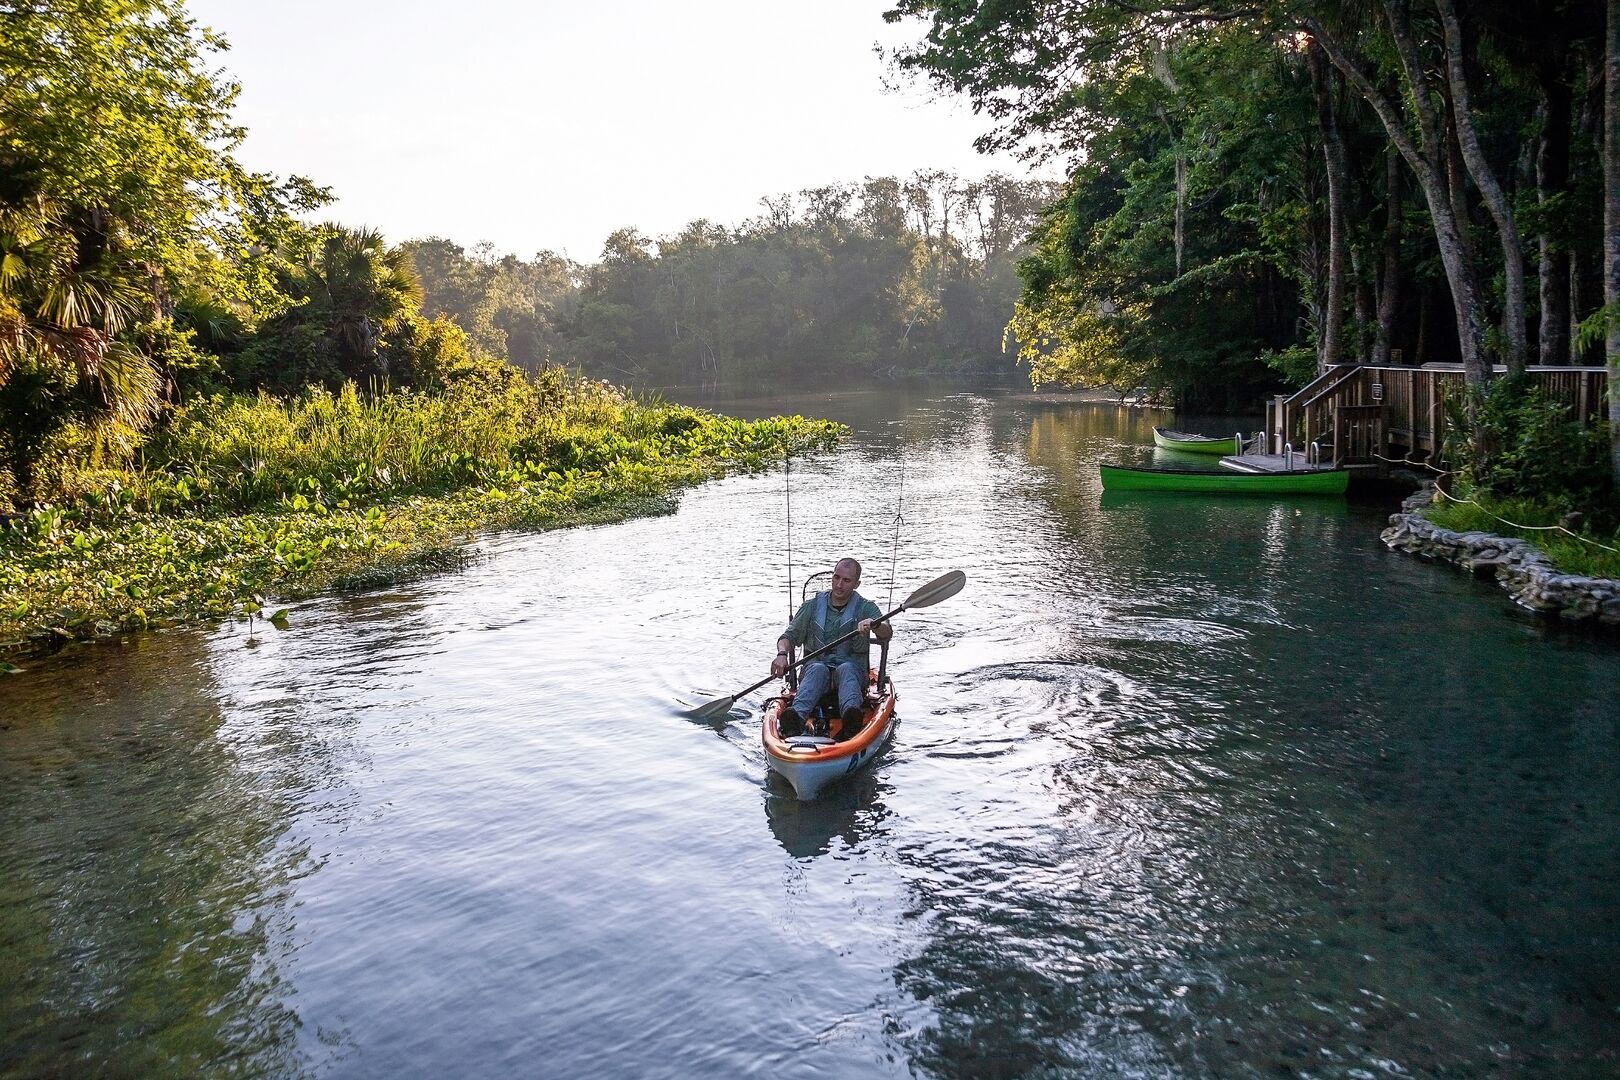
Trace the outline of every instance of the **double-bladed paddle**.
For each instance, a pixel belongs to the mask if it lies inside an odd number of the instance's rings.
[[[931,606],[951,597],[965,587],[966,575],[960,570],[947,573],[917,589],[897,607],[873,620],[873,625],[886,621],[902,611]],[[780,677],[773,674],[732,695],[716,699],[686,714],[694,719],[709,719],[728,712],[739,698]],[[794,662],[789,669],[799,666],[836,647],[862,631],[853,630]]]

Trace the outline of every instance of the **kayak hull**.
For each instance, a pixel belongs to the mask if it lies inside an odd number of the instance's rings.
[[[1104,491],[1157,491],[1203,493],[1305,494],[1338,495],[1347,491],[1349,472],[1343,469],[1330,469],[1248,473],[1229,470],[1188,470],[1146,469],[1104,464],[1100,466]]]
[[[772,698],[765,705],[762,727],[762,739],[769,768],[789,781],[800,800],[814,800],[825,787],[857,772],[875,757],[890,737],[894,725],[897,694],[890,679],[886,692],[875,696],[869,691],[861,729],[849,739],[841,741],[804,735],[786,739],[780,735],[778,720],[781,711],[792,699],[785,695]]]
[[[1231,455],[1242,453],[1236,437],[1215,438],[1155,427],[1153,433],[1155,443],[1158,447],[1196,453],[1223,455]]]

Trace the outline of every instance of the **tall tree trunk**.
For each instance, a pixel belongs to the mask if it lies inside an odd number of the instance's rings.
[[[1538,236],[1540,307],[1541,312],[1538,357],[1541,365],[1558,365],[1570,362],[1569,341],[1569,261],[1563,241],[1543,214],[1543,223]],[[1545,209],[1551,200],[1563,196],[1567,187],[1571,130],[1571,100],[1569,87],[1558,78],[1543,78],[1544,99],[1543,120],[1536,157],[1537,204]]]
[[[1579,327],[1585,304],[1585,291],[1583,287],[1583,262],[1579,251],[1571,251],[1568,255],[1569,274],[1568,279],[1569,305],[1568,347],[1571,363],[1576,365],[1585,364],[1586,350],[1582,348],[1579,339]]]
[[[1182,275],[1184,256],[1187,183],[1187,156],[1181,142],[1181,134],[1165,107],[1161,106],[1157,110],[1160,118],[1176,147],[1175,167],[1174,248],[1176,278]],[[1180,86],[1170,66],[1168,48],[1159,47],[1154,49],[1150,57],[1150,68],[1155,78],[1180,101]]]
[[[1372,328],[1375,323],[1376,298],[1374,284],[1365,265],[1365,256],[1357,245],[1352,244],[1350,248],[1352,294],[1354,298],[1348,336],[1358,363],[1370,363],[1373,340]]]
[[[1601,364],[1605,348],[1603,340],[1582,342],[1581,328],[1583,320],[1593,315],[1602,303],[1604,261],[1600,244],[1598,250],[1590,254],[1575,246],[1569,252],[1570,276],[1569,350],[1572,363],[1578,365]],[[1606,58],[1600,52],[1591,62],[1591,78],[1587,81],[1588,92],[1580,94],[1574,137],[1584,139],[1597,149],[1601,171]]]
[[[1441,17],[1446,49],[1446,71],[1454,128],[1464,161],[1497,227],[1503,254],[1504,287],[1503,335],[1506,346],[1505,362],[1510,377],[1522,377],[1527,363],[1526,300],[1524,258],[1514,213],[1507,196],[1485,156],[1474,124],[1464,64],[1462,31],[1452,0],[1434,0]]]
[[[1467,386],[1482,394],[1490,379],[1485,320],[1481,304],[1482,290],[1475,265],[1469,255],[1464,222],[1455,211],[1448,179],[1446,133],[1426,88],[1428,84],[1414,36],[1407,25],[1401,0],[1385,0],[1384,7],[1406,76],[1409,101],[1417,114],[1422,143],[1413,142],[1405,117],[1316,18],[1301,19],[1301,26],[1315,37],[1334,64],[1376,112],[1389,136],[1419,181],[1435,230],[1436,240],[1450,288],[1458,331],[1459,352]]]
[[[1604,136],[1602,141],[1604,205],[1604,295],[1606,314],[1606,344],[1612,475],[1616,488],[1620,490],[1620,319],[1613,314],[1620,305],[1620,0],[1607,0],[1605,29]]]
[[[1377,319],[1372,356],[1373,365],[1389,364],[1394,323],[1399,301],[1401,279],[1402,197],[1403,182],[1399,152],[1391,145],[1386,151],[1386,217],[1383,234],[1382,259],[1377,310]]]
[[[1324,321],[1320,325],[1321,338],[1318,350],[1319,372],[1342,362],[1346,277],[1346,254],[1348,243],[1346,196],[1348,177],[1345,148],[1338,122],[1334,98],[1335,90],[1328,63],[1321,46],[1313,42],[1308,48],[1307,55],[1318,118],[1324,141],[1323,147],[1326,171],[1329,218],[1329,243]]]
[[[1478,266],[1471,228],[1472,218],[1468,196],[1467,169],[1454,129],[1448,124],[1444,128],[1445,142],[1444,158],[1446,181],[1451,210],[1458,227],[1464,255],[1470,266]]]
[[[1187,182],[1187,160],[1184,151],[1178,148],[1175,160],[1175,194],[1174,227],[1175,272],[1178,279],[1182,273],[1184,261]]]

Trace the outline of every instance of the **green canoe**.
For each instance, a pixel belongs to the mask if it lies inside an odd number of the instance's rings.
[[[1349,473],[1345,469],[1301,470],[1271,473],[1261,472],[1250,473],[1227,470],[1177,470],[1136,468],[1105,464],[1100,466],[1104,491],[1148,491],[1279,494],[1342,494],[1346,491]]]
[[[1155,427],[1153,433],[1155,444],[1160,447],[1198,453],[1230,455],[1240,453],[1236,437],[1216,438]]]

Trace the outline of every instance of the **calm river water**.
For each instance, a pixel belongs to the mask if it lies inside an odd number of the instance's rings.
[[[297,604],[290,628],[248,648],[243,626],[154,635],[39,663],[0,685],[0,1073],[17,1076],[666,1077],[1511,1076],[1614,1077],[1620,1070],[1620,643],[1549,629],[1516,614],[1495,586],[1385,551],[1376,538],[1385,502],[1100,495],[1097,461],[1149,459],[1152,415],[1014,394],[890,392],[725,405],[740,414],[798,411],[847,421],[855,435],[838,453],[795,462],[790,479],[795,580],[849,552],[867,561],[863,591],[886,609],[941,572],[966,570],[969,587],[948,603],[898,616],[894,662],[902,723],[875,767],[811,805],[766,775],[752,694],[729,722],[697,723],[679,711],[761,678],[789,604],[783,473],[731,478],[685,493],[674,516],[550,534],[493,536],[468,571],[387,592]]]

